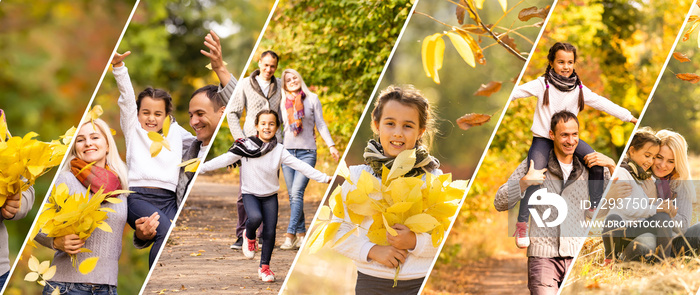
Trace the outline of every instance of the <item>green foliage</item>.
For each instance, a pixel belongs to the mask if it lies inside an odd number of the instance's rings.
[[[412,2],[405,0],[375,1],[346,1],[295,0],[280,2],[254,58],[256,62],[262,51],[273,50],[280,55],[278,75],[286,68],[296,69],[302,76],[311,91],[318,94],[323,106],[325,119],[339,150],[344,150],[354,130],[359,118],[408,15]],[[325,146],[319,144],[319,155],[321,162],[329,160],[328,153]],[[254,61],[247,70],[247,76],[259,66]],[[223,152],[217,149],[214,153],[219,154]]]

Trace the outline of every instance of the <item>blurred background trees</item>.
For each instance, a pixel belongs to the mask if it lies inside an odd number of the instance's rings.
[[[135,2],[134,0],[111,1],[102,0],[56,1],[38,0],[30,3],[18,1],[3,1],[0,7],[0,90],[0,107],[6,111],[8,127],[14,136],[22,136],[32,131],[37,132],[39,140],[46,141],[56,139],[72,126],[77,125],[91,97]],[[38,179],[35,185],[35,203],[27,217],[18,221],[6,221],[9,237],[10,259],[13,264],[39,209],[57,169],[55,168]],[[7,289],[7,294],[32,293],[28,281]]]

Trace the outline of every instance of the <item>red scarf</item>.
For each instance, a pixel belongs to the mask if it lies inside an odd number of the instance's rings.
[[[104,168],[97,166],[86,167],[90,164],[78,158],[74,158],[70,163],[71,167],[71,171],[73,174],[86,188],[89,187],[91,192],[95,193],[102,188],[104,193],[106,193],[122,189],[119,177],[113,170],[112,172],[106,164]]]
[[[301,90],[295,93],[291,93],[287,92],[287,98],[285,101],[285,107],[290,127],[292,131],[295,136],[302,132],[303,129],[302,124],[302,119],[305,115],[304,110],[303,100],[306,96],[304,92]]]

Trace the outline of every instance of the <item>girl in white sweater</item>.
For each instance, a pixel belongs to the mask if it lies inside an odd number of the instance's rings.
[[[120,109],[120,125],[125,138],[126,146],[126,160],[128,168],[128,181],[130,185],[129,190],[134,191],[127,199],[129,208],[127,221],[133,229],[138,218],[151,216],[154,212],[160,214],[160,221],[155,238],[149,241],[142,241],[135,237],[135,244],[143,246],[153,243],[149,256],[149,266],[152,266],[178,209],[176,194],[176,189],[180,169],[177,165],[182,162],[182,152],[183,140],[193,140],[194,136],[178,125],[172,118],[173,105],[171,97],[166,91],[149,87],[144,90],[136,98],[127,69],[123,61],[131,52],[121,54],[115,53],[111,62],[113,66],[113,71],[120,94],[118,102]],[[153,157],[150,149],[154,142],[149,133],[151,132],[160,133],[168,143],[169,149],[163,146],[157,154]],[[170,116],[171,121],[167,135],[163,129],[165,119]]]
[[[248,217],[243,234],[243,254],[248,258],[253,258],[257,249],[256,229],[263,223],[262,239],[263,243],[260,263],[258,271],[259,278],[266,282],[274,282],[274,275],[269,266],[275,242],[278,213],[279,168],[283,164],[303,174],[307,177],[322,183],[330,183],[330,177],[290,154],[281,144],[277,143],[275,135],[279,127],[280,122],[277,112],[270,110],[263,110],[256,115],[255,124],[257,135],[237,140],[228,152],[213,159],[203,164],[200,173],[206,172],[225,167],[240,161],[241,189],[245,211]]]
[[[549,49],[548,58],[549,63],[544,75],[535,80],[516,87],[512,93],[511,100],[534,96],[538,98],[532,125],[533,141],[528,153],[528,162],[534,161],[534,169],[541,170],[545,168],[549,158],[549,154],[553,146],[549,136],[552,115],[560,111],[566,110],[575,114],[584,109],[584,105],[588,105],[596,109],[610,114],[624,121],[636,124],[637,120],[630,112],[607,99],[593,92],[582,84],[574,69],[577,57],[576,47],[568,43],[557,42]],[[604,174],[603,167],[598,165],[593,149],[584,140],[580,140],[574,154],[589,166],[589,189],[592,206],[594,209],[600,200],[604,189]],[[516,245],[521,248],[528,248],[530,239],[527,237],[529,213],[527,205],[530,197],[540,186],[530,186],[522,198],[514,236],[516,237]]]
[[[355,290],[356,294],[417,294],[437,252],[437,248],[433,247],[431,236],[426,233],[414,233],[404,224],[396,224],[392,226],[399,234],[393,237],[387,233],[388,246],[378,245],[371,242],[367,236],[367,231],[373,223],[372,217],[365,217],[361,224],[358,235],[353,234],[343,241],[334,246],[334,250],[355,261],[358,271],[358,276]],[[426,130],[432,130],[431,108],[428,101],[417,89],[409,86],[390,86],[380,93],[372,113],[372,128],[379,142],[373,139],[368,142],[364,155],[366,165],[349,166],[351,180],[355,184],[364,170],[381,180],[383,164],[390,169],[396,156],[404,150],[416,149],[416,164],[405,176],[425,176],[426,172],[440,176],[439,162],[429,154],[426,148],[421,142]],[[346,221],[342,223],[336,235],[336,240],[355,228],[347,216]],[[346,181],[342,186],[342,194],[344,201],[348,193],[356,187]],[[397,286],[393,288],[396,267],[400,265]]]

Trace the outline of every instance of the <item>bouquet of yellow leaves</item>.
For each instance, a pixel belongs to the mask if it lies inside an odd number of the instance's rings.
[[[467,181],[463,180],[452,181],[450,173],[437,176],[427,173],[424,181],[421,176],[407,177],[402,176],[412,169],[416,160],[415,149],[402,151],[394,161],[392,169],[383,168],[381,181],[366,171],[362,172],[356,183],[352,183],[346,163],[341,163],[338,174],[357,188],[348,192],[344,201],[341,194],[341,187],[336,187],[329,199],[329,206],[323,206],[310,239],[310,253],[315,253],[335,237],[341,223],[347,223],[346,215],[355,228],[335,241],[334,245],[346,240],[351,234],[358,234],[363,220],[367,217],[373,218],[372,225],[367,229],[367,236],[371,242],[380,245],[389,245],[386,233],[396,236],[397,232],[391,226],[398,223],[406,226],[415,233],[427,233],[431,235],[433,247],[438,247],[455,214],[466,189]]]
[[[25,190],[34,184],[36,179],[45,173],[51,168],[60,164],[66,152],[72,137],[75,132],[75,128],[69,129],[65,135],[61,136],[61,140],[54,140],[49,143],[40,141],[33,139],[39,135],[34,132],[30,132],[23,137],[16,136],[12,137],[8,131],[3,112],[0,112],[0,206],[4,205],[7,196],[11,196]]]
[[[89,187],[86,194],[78,193],[71,195],[66,184],[62,183],[53,188],[48,202],[41,211],[28,243],[36,247],[32,239],[41,231],[49,237],[58,237],[75,234],[85,241],[98,228],[106,232],[113,232],[107,221],[107,213],[115,213],[113,209],[100,206],[104,201],[116,204],[123,201],[113,196],[131,192],[126,190],[117,190],[104,194],[102,188],[91,196]],[[82,261],[78,269],[81,273],[86,274],[92,271],[100,257],[92,257]],[[74,268],[76,265],[76,255],[70,255]],[[80,252],[92,252],[86,248],[81,248]]]

